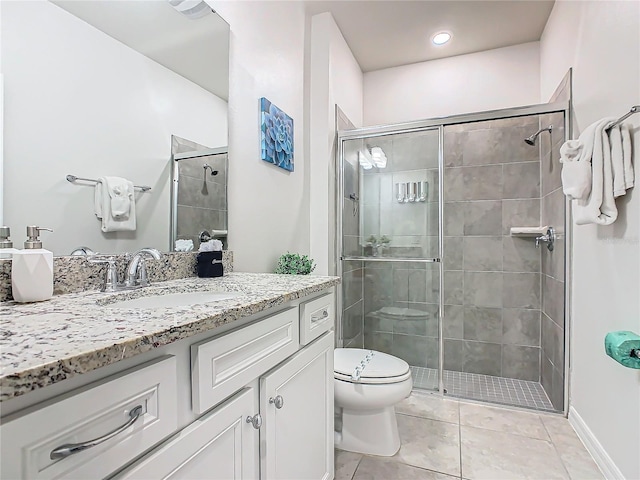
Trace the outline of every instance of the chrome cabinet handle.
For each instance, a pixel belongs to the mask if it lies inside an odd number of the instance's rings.
[[[52,450],[50,454],[50,459],[54,460],[64,458],[101,444],[121,433],[131,426],[139,419],[142,414],[142,406],[138,405],[129,412],[129,419],[126,423],[112,431],[98,438],[84,442],[73,444],[64,444]]]
[[[269,399],[269,403],[275,405],[276,409],[280,409],[282,408],[284,404],[284,400],[282,396],[278,394],[275,398],[271,397]]]
[[[255,429],[259,429],[262,425],[262,419],[261,415],[258,413],[253,416],[247,416],[246,421],[246,423],[252,424],[253,428]]]
[[[312,316],[311,321],[313,323],[317,322],[329,316],[328,310],[326,309],[322,311],[321,314]]]

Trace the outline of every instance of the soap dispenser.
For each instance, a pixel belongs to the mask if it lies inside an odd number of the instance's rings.
[[[27,239],[24,244],[24,250],[19,250],[13,254],[11,280],[12,278],[12,292],[14,300],[18,302],[36,302],[50,299],[53,293],[53,253],[42,248],[42,243],[39,239],[40,232],[44,230],[53,232],[48,228],[33,226],[27,226]]]
[[[13,243],[10,239],[10,227],[6,226],[0,226],[0,259],[12,259],[12,254],[18,251],[17,249],[13,248]]]

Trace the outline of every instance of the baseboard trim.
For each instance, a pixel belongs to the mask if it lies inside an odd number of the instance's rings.
[[[574,408],[570,406],[569,411],[568,420],[600,469],[607,480],[625,480],[625,477],[589,428],[580,415],[576,412]]]

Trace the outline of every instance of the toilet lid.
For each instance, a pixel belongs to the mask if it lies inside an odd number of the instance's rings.
[[[406,377],[409,372],[409,365],[403,360],[393,356],[381,352],[373,351],[373,355],[361,374],[361,382],[366,383],[378,380],[387,379],[392,382],[400,380],[396,377]],[[373,350],[349,348],[337,348],[334,352],[334,371],[337,377],[343,379],[350,378],[355,369],[367,355],[367,354]]]

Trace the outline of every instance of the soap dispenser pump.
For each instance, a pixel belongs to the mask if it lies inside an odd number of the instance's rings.
[[[13,243],[10,238],[10,227],[6,226],[0,226],[0,259],[12,259],[12,254],[18,251],[17,249],[13,248]]]
[[[38,238],[42,230],[53,232],[49,228],[34,226],[27,226],[27,239],[24,243],[24,250],[19,250],[13,254],[12,269],[12,292],[14,300],[18,302],[36,302],[50,299],[53,293],[53,252],[42,248],[42,241]]]

